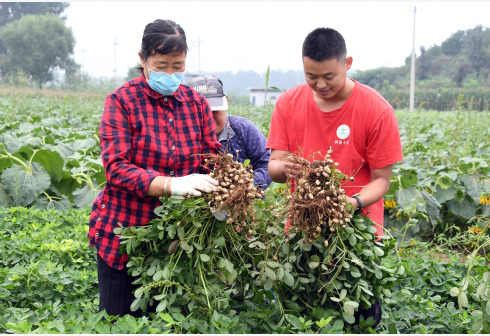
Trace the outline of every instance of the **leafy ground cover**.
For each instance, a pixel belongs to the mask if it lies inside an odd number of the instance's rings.
[[[98,298],[96,274],[95,250],[88,247],[86,235],[89,212],[89,208],[66,210],[44,210],[13,207],[0,209],[0,310],[0,333],[243,333],[342,333],[347,331],[338,311],[317,308],[306,314],[284,313],[274,303],[274,298],[261,295],[250,298],[253,304],[245,309],[233,309],[224,314],[216,310],[209,314],[183,314],[178,311],[167,312],[143,318],[123,317],[110,322],[114,318],[97,312]],[[414,245],[400,253],[405,272],[397,277],[389,297],[384,298],[382,321],[376,332],[381,333],[481,333],[481,305],[483,301],[474,295],[468,294],[466,303],[460,310],[457,296],[451,296],[451,289],[462,286],[470,271],[477,275],[480,283],[473,283],[467,288],[478,288],[483,282],[488,294],[488,282],[483,281],[489,265],[478,254],[473,257],[472,272],[468,263],[461,263],[457,254],[446,252],[449,261],[436,260],[431,255],[432,247]],[[383,260],[383,265],[390,266],[397,258],[396,254],[392,254]],[[365,322],[363,332],[370,332],[369,323]]]
[[[489,140],[490,120],[488,112],[466,111],[457,101],[453,112],[397,112],[404,151],[405,161],[395,166],[391,189],[385,200],[386,231],[398,238],[397,243],[383,259],[381,266],[388,269],[401,261],[405,272],[397,274],[383,304],[383,318],[377,330],[373,330],[369,321],[361,321],[360,329],[353,328],[346,321],[341,309],[332,309],[325,306],[307,310],[296,309],[291,302],[287,312],[275,303],[275,297],[268,290],[251,295],[248,306],[195,314],[173,310],[160,312],[155,316],[137,319],[128,316],[117,319],[98,312],[95,249],[89,248],[86,237],[89,209],[94,197],[105,183],[97,134],[103,103],[103,96],[46,94],[38,91],[18,92],[3,90],[0,94],[0,313],[0,333],[340,333],[347,332],[414,333],[489,333],[490,304],[488,298],[490,275],[488,264],[490,195],[489,180]],[[229,112],[250,118],[267,136],[271,107],[246,109],[234,105]],[[255,288],[270,286],[280,294],[282,286],[277,280],[279,269],[271,266],[263,283],[254,283]],[[273,183],[267,191],[267,206],[279,203],[284,198],[285,186]],[[235,276],[232,268],[224,261],[223,266],[228,281]],[[267,234],[277,232],[278,228],[268,228],[269,223],[262,226]],[[304,254],[303,247],[298,247],[294,255]],[[24,184],[11,183],[16,179],[23,178]],[[309,260],[310,265],[316,265],[317,260]]]

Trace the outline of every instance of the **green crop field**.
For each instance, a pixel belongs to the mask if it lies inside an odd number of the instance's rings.
[[[390,189],[385,198],[385,224],[387,239],[378,245],[368,243],[371,232],[364,216],[355,217],[351,231],[339,236],[337,249],[346,255],[342,270],[318,292],[315,287],[331,261],[323,244],[309,244],[293,237],[286,244],[281,237],[283,222],[277,219],[277,210],[284,206],[286,185],[273,183],[263,199],[256,202],[253,209],[257,225],[251,242],[231,234],[207,215],[208,208],[202,198],[186,199],[172,198],[158,209],[159,218],[145,228],[119,230],[123,237],[123,248],[130,256],[129,271],[138,278],[142,290],[135,294],[134,307],[158,303],[157,313],[140,319],[129,316],[117,318],[98,312],[98,293],[95,249],[88,246],[87,232],[91,204],[105,183],[98,138],[98,127],[105,97],[101,95],[2,89],[0,96],[0,333],[370,333],[490,333],[490,236],[490,112],[467,110],[459,98],[452,111],[397,111],[405,160],[395,165]],[[371,321],[362,321],[359,326],[352,326],[353,312],[375,294],[383,297],[383,318],[377,329],[373,330]],[[267,137],[272,107],[256,108],[231,105],[229,113],[250,118]],[[189,273],[182,265],[194,265]]]

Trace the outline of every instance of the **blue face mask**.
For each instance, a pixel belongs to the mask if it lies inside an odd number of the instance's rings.
[[[164,72],[157,72],[150,70],[147,63],[148,73],[149,71],[149,77],[147,81],[149,85],[153,90],[162,94],[163,95],[172,95],[178,88],[182,82],[184,78],[184,72],[177,72],[171,75]]]

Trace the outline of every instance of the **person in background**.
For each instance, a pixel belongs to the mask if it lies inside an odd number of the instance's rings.
[[[354,58],[347,56],[347,50],[343,36],[332,28],[317,28],[308,35],[303,44],[302,57],[306,83],[284,92],[279,98],[273,112],[267,146],[272,150],[269,165],[269,173],[273,181],[283,183],[290,179],[293,191],[294,181],[302,175],[301,166],[286,160],[287,153],[294,153],[308,160],[310,155],[320,151],[323,156],[332,148],[331,159],[339,164],[339,170],[351,176],[355,171],[355,182],[347,182],[343,187],[346,192],[348,202],[358,211],[370,217],[376,225],[378,238],[383,236],[383,197],[389,189],[393,164],[403,160],[401,143],[398,125],[393,108],[381,95],[371,88],[347,77],[347,72],[351,67]],[[377,326],[381,318],[381,302],[379,298],[369,310],[359,310],[355,315],[357,323],[360,315],[374,318]],[[310,160],[323,159],[318,154]]]
[[[212,113],[207,100],[182,83],[188,49],[185,33],[181,26],[170,20],[156,20],[145,26],[139,55],[141,64],[139,77],[129,81],[107,96],[99,130],[101,152],[107,183],[94,202],[90,217],[88,237],[90,246],[95,246],[97,250],[97,262],[100,299],[99,310],[105,310],[110,315],[125,315],[142,316],[141,310],[132,312],[130,306],[134,298],[133,291],[137,288],[127,270],[128,255],[119,253],[120,244],[119,237],[112,232],[120,224],[125,227],[144,225],[155,217],[154,210],[161,203],[158,197],[166,195],[196,196],[216,190],[217,181],[208,176],[203,169],[204,158],[198,154],[208,153],[216,155],[221,145],[216,141],[215,128]]]
[[[222,146],[222,151],[233,154],[234,160],[243,163],[248,158],[253,169],[254,175],[254,185],[261,187],[263,191],[269,186],[272,181],[269,176],[268,171],[268,164],[271,151],[265,148],[266,142],[266,138],[254,124],[246,118],[227,114],[228,106],[228,102],[223,90],[223,85],[221,80],[214,76],[200,76],[192,79],[188,85],[201,94],[207,99],[213,112],[213,118],[216,125],[216,131],[218,139]]]

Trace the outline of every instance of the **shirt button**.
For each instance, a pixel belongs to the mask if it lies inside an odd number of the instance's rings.
[[[174,150],[175,150],[175,146],[172,146],[171,149]]]
[[[105,208],[105,204],[103,204],[102,203],[101,208]]]
[[[99,236],[99,233],[95,233],[95,236]]]
[[[172,172],[171,170],[170,175],[172,175],[173,177],[174,173],[173,170]]]
[[[166,98],[164,98],[164,100],[166,103],[168,99]]]
[[[171,118],[169,118],[169,122],[173,122],[173,119]]]
[[[152,171],[151,170],[147,170],[147,173],[152,173]]]
[[[96,220],[100,222],[101,220],[101,218],[99,218]]]

